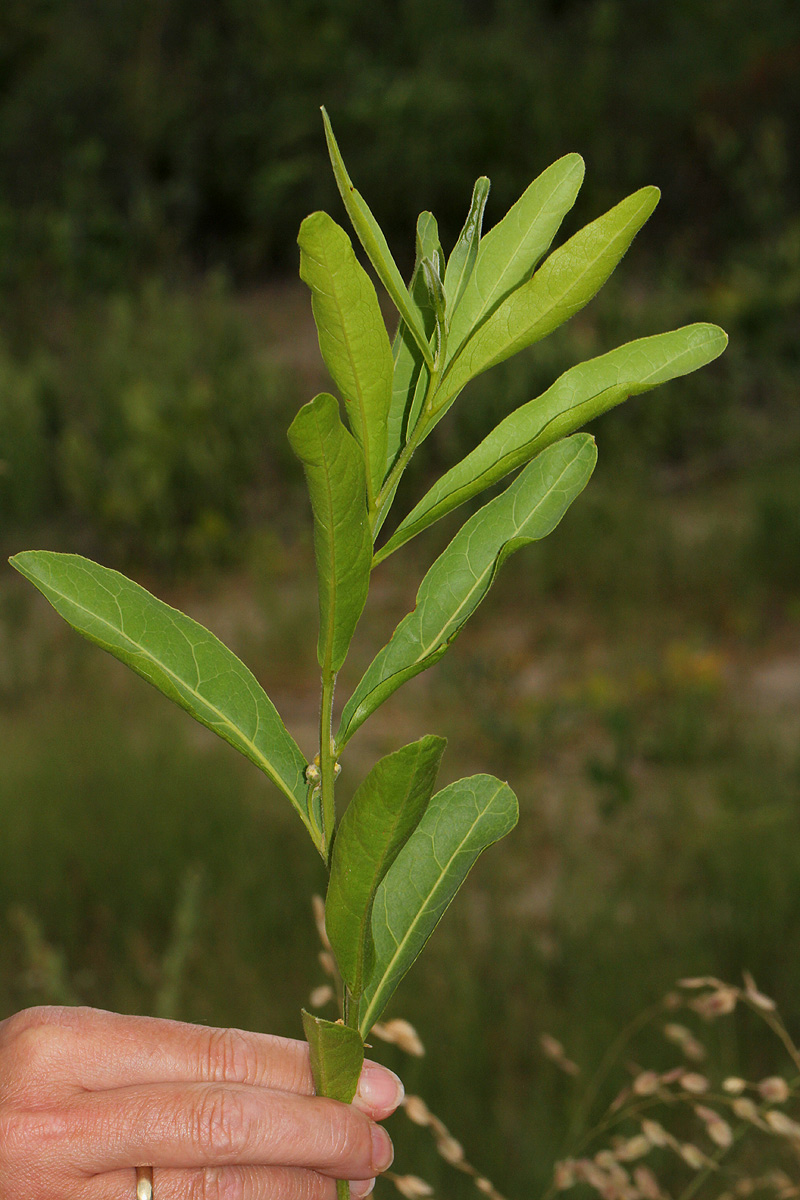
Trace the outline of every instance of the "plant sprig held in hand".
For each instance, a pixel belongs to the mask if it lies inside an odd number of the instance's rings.
[[[417,223],[415,268],[406,284],[371,210],[350,179],[324,108],[325,133],[336,182],[357,239],[398,313],[397,330],[389,337],[372,279],[359,261],[347,232],[324,212],[307,217],[299,230],[300,275],[308,286],[322,355],[339,396],[324,392],[299,409],[288,438],[304,469],[312,506],[319,599],[318,657],[322,680],[319,755],[310,765],[250,670],[208,630],[116,572],[75,555],[36,551],[21,552],[10,561],[77,631],[118,658],[252,761],[289,799],[330,871],[325,922],[342,983],[343,1020],[334,1023],[303,1012],[318,1092],[347,1102],[353,1096],[368,1035],[481,852],[515,826],[519,806],[510,785],[487,774],[466,778],[434,791],[444,740],[429,735],[376,762],[337,821],[335,790],[340,758],[353,734],[403,683],[440,660],[486,595],[507,556],[550,533],[587,484],[597,459],[593,436],[577,432],[584,424],[628,398],[710,363],[726,348],[726,334],[714,325],[696,324],[629,343],[567,370],[543,394],[508,414],[465,459],[448,470],[398,523],[390,537],[376,545],[409,460],[473,378],[546,336],[582,308],[604,284],[657,204],[658,189],[644,187],[547,253],[581,186],[584,168],[580,155],[569,154],[545,170],[486,236],[481,233],[490,180],[478,179],[462,232],[446,261],[433,214],[422,212]],[[405,616],[346,701],[334,736],[334,686],[368,597],[372,569],[426,528],[514,471],[508,487],[472,514],[423,576],[413,611]]]

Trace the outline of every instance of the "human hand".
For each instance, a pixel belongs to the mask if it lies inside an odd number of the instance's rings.
[[[0,1023],[0,1196],[37,1200],[135,1200],[135,1166],[154,1166],[154,1200],[335,1200],[335,1179],[350,1179],[353,1195],[366,1196],[378,1174],[390,1166],[393,1154],[389,1135],[375,1122],[389,1116],[402,1100],[402,1084],[388,1069],[366,1062],[352,1106],[314,1096],[307,1043],[232,1029],[218,1029],[84,1008],[41,1007],[25,1010]]]

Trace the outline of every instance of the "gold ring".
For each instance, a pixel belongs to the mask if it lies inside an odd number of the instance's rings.
[[[153,1167],[136,1167],[136,1200],[153,1200]]]

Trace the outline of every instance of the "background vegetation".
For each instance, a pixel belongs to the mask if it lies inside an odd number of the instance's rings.
[[[322,377],[305,295],[295,282],[297,225],[316,206],[342,218],[324,153],[318,104],[327,103],[350,168],[407,266],[416,212],[432,207],[448,242],[461,224],[475,175],[491,175],[490,223],[542,167],[570,149],[586,156],[587,180],[569,231],[644,182],[661,185],[664,200],[617,275],[589,310],[534,352],[476,382],[429,442],[435,466],[455,461],[515,402],[535,396],[564,366],[634,337],[700,318],[723,323],[732,343],[721,362],[598,421],[600,464],[595,482],[552,540],[513,562],[450,656],[387,705],[386,724],[354,741],[347,768],[353,787],[376,754],[426,731],[448,734],[451,776],[486,769],[508,778],[522,799],[520,830],[485,859],[397,1002],[427,1040],[429,1056],[402,1069],[505,1192],[519,1197],[543,1188],[577,1094],[538,1050],[541,1031],[559,1036],[572,1057],[591,1066],[621,1026],[686,973],[736,978],[747,967],[800,1030],[798,805],[800,700],[800,317],[800,17],[790,0],[721,0],[641,3],[630,0],[392,0],[192,1],[7,0],[0,12],[0,541],[7,553],[34,545],[89,553],[130,573],[209,624],[251,663],[306,748],[312,749],[316,697],[309,515],[283,431]],[[246,765],[68,632],[7,570],[0,585],[0,1015],[41,999],[67,999],[298,1034],[297,1005],[319,979],[308,897],[322,882],[291,816]],[[410,604],[421,568],[411,548],[385,565],[379,603],[354,649],[354,673]],[[714,1049],[720,1068],[758,1073],[785,1067],[739,1024]],[[462,1182],[399,1123],[400,1160],[457,1196]],[[657,1035],[640,1052],[669,1067],[676,1051]],[[408,479],[409,499],[424,483],[424,460]]]

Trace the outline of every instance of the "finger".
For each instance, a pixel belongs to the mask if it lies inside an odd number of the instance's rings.
[[[48,1097],[79,1088],[92,1091],[162,1082],[234,1082],[309,1095],[315,1093],[306,1042],[236,1029],[221,1029],[140,1016],[129,1016],[88,1008],[41,1007],[21,1013],[0,1025],[3,1050],[0,1078],[10,1093],[46,1091]],[[394,1073],[368,1060],[361,1077],[355,1103],[375,1119],[383,1119],[396,1109],[403,1097],[403,1085]]]
[[[193,1170],[158,1169],[154,1174],[154,1200],[336,1200],[335,1180],[315,1172],[294,1168],[250,1167],[225,1167]],[[80,1194],[80,1200],[135,1200],[135,1176],[132,1168],[95,1177],[86,1184]]]
[[[142,1161],[157,1167],[192,1168],[234,1165],[304,1167],[338,1178],[360,1180],[372,1178],[390,1166],[394,1154],[387,1133],[353,1106],[320,1097],[310,1097],[236,1084],[164,1084],[76,1095],[51,1116],[51,1128],[65,1158],[77,1170],[99,1174]]]
[[[232,1029],[219,1029],[156,1018],[123,1015],[90,1008],[41,1007],[21,1012],[2,1025],[3,1073],[14,1078],[36,1074],[53,1082],[54,1067],[64,1082],[90,1091],[157,1082],[227,1081],[251,1084],[311,1095],[314,1091],[306,1042]]]

